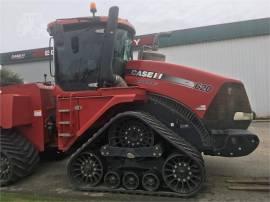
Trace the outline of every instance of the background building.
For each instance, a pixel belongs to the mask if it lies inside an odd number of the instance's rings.
[[[169,36],[160,37],[160,52],[166,55],[166,61],[194,67],[208,71],[239,79],[244,83],[253,109],[256,113],[258,117],[270,117],[270,25],[270,18],[259,19],[230,23],[180,30],[171,31]],[[49,48],[37,49],[4,53],[1,54],[0,61],[3,68],[8,68],[18,73],[27,82],[40,81],[44,81],[44,74],[47,74],[47,80],[53,80],[49,72],[49,58],[50,52]],[[155,34],[138,36],[136,39],[138,45],[151,45]]]

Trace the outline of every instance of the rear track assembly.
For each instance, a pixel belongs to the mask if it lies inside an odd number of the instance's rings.
[[[39,156],[37,151],[33,145],[23,136],[15,131],[9,130],[2,130],[0,137],[0,149],[1,153],[0,155],[1,159],[0,176],[0,186],[5,186],[17,181],[27,175],[31,174],[39,161]]]

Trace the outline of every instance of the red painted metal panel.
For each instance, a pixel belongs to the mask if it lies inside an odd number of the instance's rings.
[[[136,61],[130,61],[127,65],[127,72],[133,69],[138,70],[150,72],[157,72],[160,76],[160,74],[164,74],[162,76],[168,79],[158,79],[149,78],[145,75],[140,75],[135,76],[127,73],[125,78],[128,84],[137,85],[151,92],[170,97],[189,107],[193,111],[202,119],[208,107],[222,85],[227,82],[235,82],[239,83],[240,81],[228,78],[193,68],[183,66],[179,65],[162,62],[154,61],[142,61],[138,60]],[[188,87],[185,82],[193,84],[206,84],[212,87],[209,92],[201,91],[192,87]],[[180,79],[180,82],[175,82],[174,79]]]
[[[146,98],[144,90],[137,87],[131,87],[127,88],[107,88],[99,89],[96,91],[75,92],[60,94],[57,99],[57,110],[62,109],[70,109],[70,112],[63,116],[59,111],[57,114],[57,122],[66,121],[70,120],[72,122],[71,125],[64,125],[58,124],[58,131],[65,134],[70,133],[71,135],[70,137],[62,136],[58,134],[58,145],[59,149],[64,151],[68,150],[81,135],[83,135],[86,130],[92,127],[101,116],[105,114],[110,109],[115,106],[119,104],[126,103],[131,103],[137,101],[145,101]]]
[[[18,95],[12,94],[4,94],[6,95],[1,95],[0,100],[1,112],[0,123],[0,127],[7,129],[19,126],[27,125],[32,123],[32,119],[31,108],[32,108],[29,96]]]
[[[97,21],[105,23],[107,22],[108,18],[107,16],[99,16],[94,18],[90,17],[84,17],[74,18],[58,19],[55,21],[48,24],[48,29],[50,29],[54,26],[58,24],[64,25],[71,24],[86,23],[97,22]],[[133,30],[134,33],[135,31],[135,29],[132,24],[130,24],[128,20],[120,18],[118,18],[118,24],[126,26]]]
[[[8,126],[15,128],[23,135],[33,144],[34,144],[39,151],[44,151],[45,144],[48,140],[48,136],[47,132],[45,128],[45,122],[49,115],[55,111],[55,104],[54,97],[52,93],[52,86],[46,86],[42,84],[22,84],[20,85],[14,85],[3,87],[1,87],[1,99],[8,99],[4,101],[6,103],[4,108],[13,112],[8,114],[9,117],[5,117],[5,111],[1,110],[0,116],[14,123]]]
[[[1,124],[3,123],[10,127],[14,126],[37,147],[39,151],[43,151],[47,143],[53,143],[62,151],[68,150],[74,143],[80,137],[100,119],[110,109],[119,104],[126,103],[133,103],[137,101],[145,102],[147,98],[147,92],[151,92],[170,97],[186,105],[200,117],[203,118],[205,112],[222,85],[227,82],[241,82],[235,80],[187,67],[155,61],[130,61],[127,66],[127,72],[134,69],[142,72],[137,75],[127,74],[125,78],[128,83],[133,86],[123,88],[119,87],[102,88],[95,90],[72,92],[64,92],[58,87],[50,86],[46,86],[42,84],[29,84],[8,86],[1,88],[1,100],[8,104],[2,104],[5,108],[1,113]],[[50,138],[44,126],[48,117],[53,114],[56,114],[56,121],[58,133],[54,142]],[[202,84],[210,85],[209,91],[203,91],[199,89],[195,88],[196,84]],[[159,75],[152,79],[154,72]],[[141,73],[146,70],[148,74]]]

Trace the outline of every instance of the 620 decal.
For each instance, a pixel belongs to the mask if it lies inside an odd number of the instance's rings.
[[[207,84],[197,83],[196,83],[194,87],[194,89],[195,89],[205,92],[209,92],[212,88],[212,86]]]

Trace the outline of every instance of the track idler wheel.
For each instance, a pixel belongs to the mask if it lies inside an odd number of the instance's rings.
[[[109,173],[108,171],[104,177],[104,182],[107,187],[114,189],[119,187],[121,183],[121,177],[119,173],[115,171],[109,171]]]
[[[150,191],[154,191],[158,190],[158,189],[160,185],[160,180],[158,175],[153,172],[146,172],[143,176],[142,181],[142,185],[145,190]]]
[[[134,172],[125,172],[123,176],[122,183],[124,188],[128,189],[129,190],[136,190],[139,186],[139,179],[138,175]]]
[[[197,162],[185,155],[181,154],[171,154],[165,161],[163,165],[162,172],[163,177],[164,181],[168,187],[169,188],[174,191],[180,193],[184,195],[190,195],[197,192],[201,187],[204,180],[204,167],[203,167]]]
[[[97,185],[101,182],[103,175],[104,170],[102,161],[101,160],[99,156],[92,152],[88,151],[86,152],[82,152],[69,163],[68,172],[68,174],[72,182],[73,183],[77,185],[84,186],[89,186],[93,187]]]

